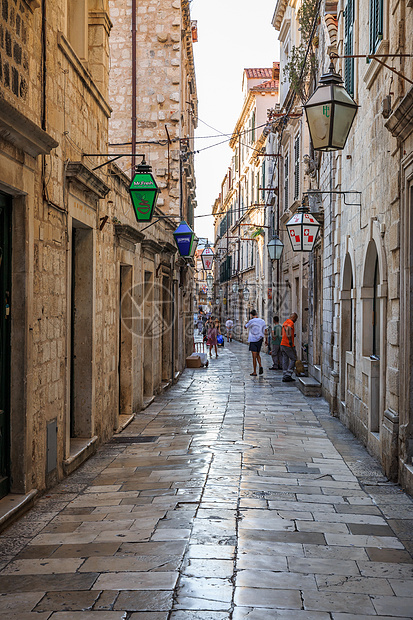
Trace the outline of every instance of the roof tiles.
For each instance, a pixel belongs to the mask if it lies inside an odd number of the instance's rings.
[[[271,79],[273,70],[272,68],[248,68],[244,69],[247,76],[247,78],[262,78]]]

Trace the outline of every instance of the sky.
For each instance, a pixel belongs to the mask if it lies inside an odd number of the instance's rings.
[[[219,194],[221,183],[231,160],[232,152],[227,141],[218,146],[211,146],[228,139],[222,133],[231,134],[242,109],[242,80],[244,68],[271,67],[273,62],[279,60],[278,34],[271,24],[277,0],[191,0],[191,18],[198,21],[198,42],[194,43],[194,54],[198,101],[198,127],[196,131],[195,150],[200,152],[195,155],[196,197],[198,205],[195,211],[195,216],[211,213],[213,204]],[[208,237],[212,243],[214,237],[213,228],[213,216],[209,217],[196,217],[195,222],[195,231],[199,237]],[[206,139],[209,135],[215,137]]]

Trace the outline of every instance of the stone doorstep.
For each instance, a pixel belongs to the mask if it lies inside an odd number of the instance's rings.
[[[305,396],[311,396],[316,397],[321,396],[321,383],[312,377],[297,377],[297,386],[300,390]]]
[[[114,432],[116,434],[120,433],[122,431],[134,420],[135,414],[136,413],[131,413],[133,414],[120,414],[119,417],[119,424],[117,428]]]
[[[155,399],[155,395],[153,395],[150,397],[143,398],[143,404],[141,410],[142,411],[149,407],[154,401]]]
[[[70,443],[70,454],[69,458],[63,461],[63,468],[65,476],[67,476],[80,466],[85,461],[93,454],[97,451],[97,442],[98,438],[96,435],[91,438],[71,438]]]
[[[0,532],[10,526],[16,519],[20,517],[34,505],[34,499],[38,493],[37,489],[34,489],[27,494],[8,494],[0,500]]]

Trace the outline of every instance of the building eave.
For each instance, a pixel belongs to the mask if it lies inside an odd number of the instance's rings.
[[[278,0],[275,9],[274,14],[272,20],[272,24],[274,28],[278,31],[280,30],[281,24],[284,17],[285,12],[288,5],[288,0]]]
[[[413,87],[412,87],[398,105],[393,112],[385,124],[385,126],[393,136],[403,141],[413,132]]]
[[[0,136],[5,140],[16,146],[33,157],[36,157],[41,154],[49,154],[52,149],[57,147],[59,143],[55,140],[45,131],[19,111],[4,99],[0,96]]]

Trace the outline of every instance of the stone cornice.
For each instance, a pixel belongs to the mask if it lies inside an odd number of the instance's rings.
[[[143,250],[153,254],[159,254],[161,253],[163,248],[162,245],[155,241],[151,239],[143,239],[141,242],[142,248]]]
[[[255,101],[255,96],[250,90],[244,102],[242,110],[238,120],[236,123],[234,131],[229,144],[230,148],[234,148],[238,137],[241,131],[247,117],[252,108]]]
[[[394,137],[404,140],[413,132],[413,88],[411,88],[393,112],[385,124],[385,126]]]
[[[140,243],[145,239],[144,234],[140,232],[131,226],[126,224],[115,224],[114,227],[116,237],[122,238],[126,240],[135,244]]]
[[[272,25],[273,25],[275,29],[279,31],[285,12],[286,8],[288,5],[288,0],[278,0],[275,9],[272,21]]]
[[[33,157],[36,157],[41,154],[49,154],[52,149],[58,147],[58,142],[52,138],[49,134],[40,128],[37,124],[30,120],[4,99],[0,96],[0,136]]]
[[[174,254],[177,252],[177,248],[176,245],[174,245],[168,242],[164,242],[161,244],[163,248],[163,252],[166,253],[170,254]]]
[[[89,25],[99,26],[99,25],[104,27],[108,35],[109,35],[111,29],[112,29],[113,25],[107,12],[103,11],[91,10],[89,13]]]
[[[97,198],[101,199],[105,197],[110,190],[110,187],[103,182],[97,174],[96,174],[81,162],[68,162],[66,169],[66,178],[76,182],[85,190],[94,194]]]

